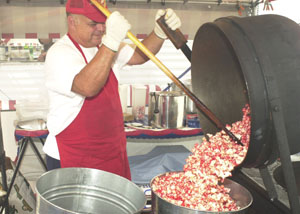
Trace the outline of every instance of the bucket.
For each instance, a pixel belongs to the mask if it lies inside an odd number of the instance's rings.
[[[183,93],[176,91],[165,91],[159,93],[159,112],[160,126],[163,128],[180,128],[184,126],[185,103],[185,96]]]
[[[37,200],[36,211],[40,214],[50,213],[61,214],[75,214],[79,213],[100,214],[125,214],[140,213],[146,203],[146,199],[142,189],[130,181],[118,175],[96,169],[82,168],[60,168],[45,173],[38,179],[36,184]]]
[[[159,93],[161,92],[150,92],[149,94],[149,98],[148,115],[148,125],[153,127],[154,128],[160,128],[159,113]]]
[[[185,96],[182,92],[176,91],[163,91],[159,92],[150,92],[149,95],[148,121],[148,124],[154,128],[180,128],[184,126],[185,106]]]
[[[197,109],[195,104],[193,100],[191,99],[186,95],[184,96],[186,96],[185,109],[186,113],[189,114],[197,113]],[[191,80],[189,79],[185,81],[184,84],[191,92],[193,92]],[[172,83],[171,86],[171,90],[174,91],[178,91],[183,93],[182,89],[179,88],[176,84]]]
[[[252,196],[248,190],[239,184],[229,179],[225,179],[223,183],[221,184],[230,189],[229,195],[236,203],[240,208],[239,210],[233,211],[219,212],[215,211],[207,211],[192,209],[181,206],[176,205],[167,201],[159,196],[154,192],[152,191],[152,214],[207,214],[219,213],[217,214],[234,213],[238,214],[247,213],[248,209],[252,203],[253,199]],[[160,176],[164,176],[164,173],[153,178],[150,184],[152,190],[152,185],[152,184],[155,179]]]

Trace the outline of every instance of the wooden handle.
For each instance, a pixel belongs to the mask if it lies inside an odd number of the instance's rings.
[[[216,127],[220,129],[225,131],[229,136],[239,144],[242,145],[242,144],[238,138],[230,132],[216,116],[189,90],[170,70],[145,46],[129,31],[127,33],[127,37],[147,56],[176,84],[179,88],[183,90],[188,97],[193,101],[198,109],[209,119],[216,125]],[[109,17],[111,13],[108,10],[95,0],[91,0],[91,1],[105,16]]]
[[[102,5],[96,0],[91,0],[91,1],[103,14],[107,17],[109,17],[111,13],[110,12],[109,10]]]
[[[157,21],[157,22],[167,36],[171,41],[176,48],[179,49],[185,44],[188,42],[182,33],[179,29],[173,30],[167,25],[165,21],[164,16],[161,16]]]

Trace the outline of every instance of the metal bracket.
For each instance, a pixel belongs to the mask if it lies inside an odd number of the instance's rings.
[[[275,132],[276,132],[277,142],[276,140],[279,150],[280,157],[284,178],[287,187],[287,191],[291,208],[293,214],[297,214],[300,213],[300,204],[298,196],[295,175],[292,164],[290,156],[290,151],[287,137],[286,132],[285,125],[281,108],[279,103],[275,104],[277,102],[279,102],[275,99],[270,101],[272,109],[272,116],[273,116]]]
[[[275,133],[274,134],[275,142],[274,142],[278,149],[279,153],[280,161],[282,166],[283,174],[286,186],[286,189],[290,206],[291,213],[296,214],[300,214],[300,203],[299,199],[294,171],[290,156],[291,154],[288,141],[287,132],[283,109],[278,84],[278,80],[275,75],[277,71],[274,66],[270,59],[268,54],[265,54],[265,50],[259,45],[255,46],[254,40],[256,39],[252,38],[252,44],[257,56],[257,61],[259,65],[264,78],[265,87],[267,95],[267,99],[269,104],[269,111],[271,114],[272,121]],[[274,194],[272,191],[272,187],[267,184],[269,189],[271,189],[270,195]],[[268,173],[262,171],[263,175]],[[268,175],[265,176],[268,177]]]
[[[267,56],[262,56],[262,60],[264,60],[265,67],[264,72],[266,87],[268,95],[268,99],[271,107],[273,122],[276,135],[276,141],[278,148],[282,167],[284,178],[286,184],[287,190],[291,211],[291,213],[296,214],[300,214],[300,203],[297,191],[297,188],[295,176],[290,156],[290,152],[287,135],[286,131],[285,122],[282,110],[281,102],[278,90],[278,86],[273,74],[272,66],[267,62],[269,61]]]
[[[259,168],[259,171],[263,180],[264,186],[265,186],[269,196],[270,200],[273,201],[276,199],[278,199],[278,195],[271,175],[268,168],[266,167],[262,167],[264,168]]]

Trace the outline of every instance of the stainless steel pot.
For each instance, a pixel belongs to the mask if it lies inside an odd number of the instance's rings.
[[[196,113],[197,113],[197,109],[195,103],[186,95],[185,94],[186,98],[185,107],[185,111],[187,114]],[[171,86],[171,90],[174,91],[178,91],[184,93],[176,84],[172,83]],[[192,88],[192,84],[188,82],[189,83],[185,83],[185,85],[189,90],[193,91]]]
[[[184,126],[185,103],[185,96],[183,93],[176,91],[165,91],[159,93],[159,112],[160,126],[164,128],[180,128]]]
[[[152,191],[152,213],[155,214],[207,214],[219,213],[217,214],[238,213],[245,213],[252,203],[253,199],[252,196],[248,190],[239,184],[229,179],[225,179],[223,184],[225,187],[230,189],[230,191],[229,195],[230,195],[232,199],[234,199],[238,206],[242,208],[236,211],[222,212],[204,211],[192,209],[176,205],[169,202],[165,200],[160,197],[154,192]],[[164,173],[153,178],[150,184],[152,190],[152,186],[153,180],[160,176],[164,176]]]
[[[156,128],[179,128],[183,127],[184,123],[185,107],[185,96],[182,92],[176,91],[164,91],[160,92],[150,92],[149,97],[148,118],[148,122],[149,126]]]
[[[186,101],[185,110],[187,114],[190,114],[197,113],[197,109],[195,104],[190,98],[186,96]]]
[[[36,184],[37,198],[37,203],[36,207],[37,213],[42,214],[49,213],[54,214],[73,214],[77,213],[102,214],[125,214],[140,213],[146,203],[146,199],[142,190],[136,185],[123,177],[107,172],[95,169],[81,168],[62,168],[47,172],[38,179]]]
[[[149,94],[149,98],[148,115],[148,125],[153,127],[154,128],[160,128],[159,111],[159,93],[161,92],[150,92]]]

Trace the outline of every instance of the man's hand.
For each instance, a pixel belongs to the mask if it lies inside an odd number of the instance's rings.
[[[124,40],[128,31],[129,29],[130,31],[131,26],[127,20],[117,11],[114,11],[109,17],[106,21],[106,33],[103,37],[102,40],[102,44],[114,51],[118,51],[120,43]]]
[[[181,21],[180,19],[172,9],[168,8],[169,9],[163,10],[161,9],[157,11],[155,18],[155,25],[154,31],[157,36],[163,39],[166,39],[167,37],[166,35],[160,27],[158,23],[156,21],[158,19],[162,16],[164,16],[166,24],[173,30],[179,29],[181,25]]]

